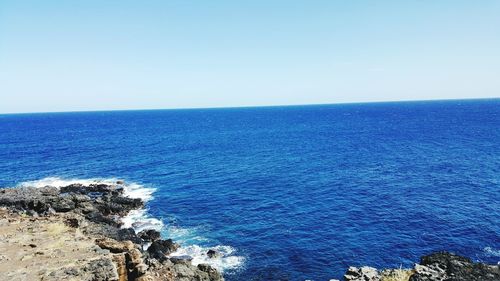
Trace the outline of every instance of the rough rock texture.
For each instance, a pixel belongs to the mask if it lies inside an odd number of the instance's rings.
[[[147,251],[151,257],[157,259],[161,261],[166,258],[166,256],[176,251],[179,247],[179,245],[175,243],[170,239],[166,240],[159,240],[155,241],[151,244],[147,250]]]
[[[380,280],[380,276],[377,270],[377,269],[370,267],[365,266],[360,268],[354,267],[349,267],[345,275],[344,274],[344,279],[350,281],[378,281]]]
[[[384,281],[388,280],[401,281],[462,281],[466,280],[475,281],[500,281],[500,272],[499,265],[490,265],[479,263],[473,263],[470,259],[447,252],[438,252],[421,258],[420,264],[415,264],[414,269],[387,269],[380,272],[375,268],[367,267],[355,268],[357,267],[350,267],[344,276],[344,280],[349,281]]]
[[[157,230],[145,230],[138,234],[131,228],[120,228],[122,224],[120,218],[126,215],[129,211],[143,207],[143,202],[139,199],[132,199],[124,196],[121,183],[114,185],[96,183],[88,185],[74,184],[59,188],[49,186],[40,188],[27,187],[7,189],[0,189],[0,273],[0,280],[59,280],[126,281],[193,280],[222,281],[223,277],[217,270],[207,265],[195,266],[191,264],[191,257],[168,257],[180,246],[170,239],[162,240]],[[142,248],[151,243],[146,250]]]
[[[498,265],[490,265],[479,263],[473,263],[470,259],[446,252],[438,252],[421,258],[420,264],[415,267],[416,273],[410,277],[410,281],[444,280],[446,281],[465,280],[493,280],[500,280],[500,269]]]

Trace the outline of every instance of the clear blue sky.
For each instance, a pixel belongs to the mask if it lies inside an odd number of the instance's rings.
[[[152,108],[206,107],[325,103],[429,99],[500,97],[500,1],[421,0],[417,1],[291,1],[101,1],[0,1],[0,112],[28,112]]]

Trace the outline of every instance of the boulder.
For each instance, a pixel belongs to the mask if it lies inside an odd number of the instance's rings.
[[[143,240],[149,242],[155,241],[160,239],[161,237],[161,235],[159,231],[152,229],[147,229],[149,230],[144,230],[138,233],[138,236]]]
[[[210,258],[217,258],[221,256],[221,253],[219,251],[212,249],[211,249],[207,252],[207,256]]]
[[[147,251],[151,257],[155,258],[159,260],[163,260],[166,258],[165,256],[170,254],[176,251],[179,247],[179,245],[173,242],[171,239],[163,240],[159,240],[153,241],[151,245],[148,247]]]
[[[136,244],[142,244],[142,241],[135,232],[136,231],[132,228],[122,228],[117,231],[117,234],[118,240],[123,241],[131,241]]]
[[[187,255],[183,255],[183,256],[170,257],[169,260],[174,264],[184,264],[191,265],[192,257]]]

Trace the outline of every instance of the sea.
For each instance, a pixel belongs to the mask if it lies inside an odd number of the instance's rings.
[[[224,272],[226,280],[321,280],[340,279],[348,267],[365,265],[381,268],[412,267],[422,255],[441,250],[448,250],[484,262],[496,264],[500,261],[500,99],[427,101],[298,106],[165,110],[15,114],[0,115],[0,187],[62,185],[78,182],[113,182],[124,179],[129,196],[147,200],[146,208],[132,213],[123,220],[125,227],[160,229],[164,238],[176,239],[183,247],[175,255],[192,255],[194,263],[209,263]],[[205,253],[211,248],[220,251],[221,257],[209,259]]]

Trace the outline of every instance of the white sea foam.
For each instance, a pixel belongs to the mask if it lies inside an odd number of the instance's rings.
[[[193,257],[192,263],[193,265],[204,264],[208,264],[222,272],[225,270],[235,269],[241,267],[245,261],[244,257],[235,255],[235,249],[229,246],[220,245],[213,247],[202,247],[198,245],[190,245],[188,246],[183,246],[175,252],[170,255],[170,257],[183,256],[187,255]],[[212,258],[208,257],[207,252],[211,249],[215,250],[220,253],[219,257]]]
[[[132,228],[137,232],[147,229],[154,229],[162,232],[163,236],[173,239],[176,242],[181,244],[181,248],[170,255],[171,257],[187,255],[193,257],[192,264],[197,265],[202,263],[210,265],[222,272],[226,270],[236,269],[242,266],[245,260],[243,256],[235,256],[236,250],[229,246],[219,245],[212,247],[199,246],[201,244],[205,245],[210,243],[208,239],[198,234],[197,229],[191,229],[183,228],[173,225],[169,225],[165,226],[162,221],[149,215],[146,209],[131,210],[126,216],[121,219],[124,228]],[[59,188],[73,184],[79,184],[86,185],[103,183],[101,184],[117,185],[123,188],[125,197],[133,198],[138,198],[146,202],[153,199],[153,195],[156,189],[135,183],[128,183],[118,184],[119,179],[115,178],[108,178],[104,179],[100,178],[82,179],[65,179],[58,177],[49,177],[38,180],[28,181],[18,185],[22,187],[29,186],[39,188],[47,186],[51,186]],[[208,258],[207,253],[210,249],[218,251],[220,256],[213,258]]]
[[[115,179],[65,179],[58,177],[47,177],[39,180],[27,181],[19,184],[19,186],[27,186],[39,188],[47,186],[57,187],[58,188],[66,186],[73,184],[78,184],[87,185],[99,183],[115,184],[117,180]]]
[[[118,184],[119,179],[115,178],[70,179],[66,179],[58,177],[49,177],[38,180],[28,181],[18,185],[23,187],[28,186],[39,188],[49,186],[58,188],[74,184],[81,184],[85,186],[93,184],[101,184],[116,185],[123,188],[124,192],[124,196],[131,198],[138,198],[146,202],[152,199],[156,189],[148,187],[135,183],[126,183],[126,182]],[[121,219],[124,228],[132,227],[137,232],[146,229],[154,229],[160,231],[164,224],[159,220],[150,216],[144,209],[130,211],[126,216]]]
[[[496,257],[500,257],[500,250],[491,248],[492,247],[485,247],[483,250],[487,255]]]
[[[123,224],[122,228],[133,228],[137,233],[143,230],[148,229],[154,229],[158,231],[161,231],[163,227],[163,223],[159,220],[150,216],[147,213],[145,209],[141,209],[137,210],[132,210],[121,220]]]

